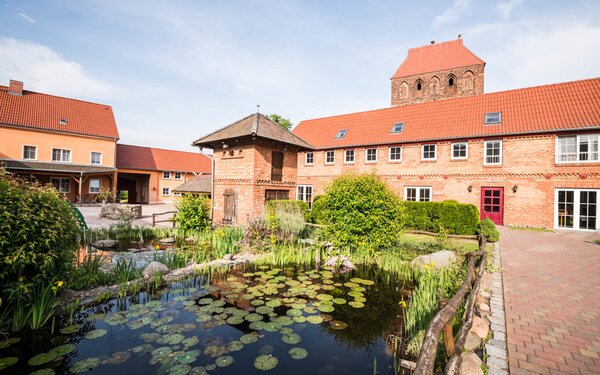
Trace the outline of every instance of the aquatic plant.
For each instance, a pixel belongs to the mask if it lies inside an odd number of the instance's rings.
[[[30,321],[29,325],[32,330],[36,330],[44,326],[53,316],[57,305],[56,300],[57,287],[58,285],[62,286],[62,280],[55,285],[39,286],[33,289],[30,302]]]
[[[78,309],[80,309],[80,298],[77,298],[76,300],[66,304],[63,308],[63,310],[66,314],[68,318],[68,322],[69,324],[73,324],[74,318],[74,316]]]
[[[113,298],[114,298],[114,294],[112,290],[108,289],[101,291],[96,297],[96,301],[100,303],[105,302]]]
[[[155,253],[154,256],[154,261],[160,262],[166,266],[170,269],[176,269],[181,268],[187,265],[191,258],[191,254],[189,252],[181,250],[171,252]]]

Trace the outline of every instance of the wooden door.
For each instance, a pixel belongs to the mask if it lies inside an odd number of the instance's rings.
[[[235,224],[236,222],[237,196],[234,190],[230,189],[227,189],[224,194],[224,210],[223,223],[228,224]]]
[[[481,187],[481,203],[480,216],[482,220],[486,218],[490,218],[496,225],[503,225],[503,187]]]

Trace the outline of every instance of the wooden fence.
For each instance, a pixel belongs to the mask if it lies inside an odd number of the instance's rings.
[[[166,211],[168,212],[154,213],[152,215],[152,226],[155,227],[156,223],[167,222],[172,222],[172,227],[175,228],[175,221],[174,216],[176,212],[177,211]],[[157,217],[164,215],[168,215],[169,214],[173,215],[169,218],[160,220],[157,220]]]

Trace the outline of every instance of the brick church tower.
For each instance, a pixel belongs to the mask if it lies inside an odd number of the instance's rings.
[[[398,106],[468,96],[484,94],[484,70],[485,62],[479,58],[463,45],[463,40],[459,39],[438,43],[433,42],[429,45],[409,49],[408,55],[391,79],[391,106]]]

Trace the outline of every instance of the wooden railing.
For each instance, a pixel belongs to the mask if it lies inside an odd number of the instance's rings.
[[[428,375],[433,374],[440,333],[444,332],[444,342],[449,359],[446,365],[445,374],[455,374],[460,364],[460,356],[463,350],[467,335],[471,328],[476,297],[479,289],[481,278],[485,269],[486,257],[485,249],[487,242],[485,236],[479,236],[479,251],[466,254],[468,261],[466,279],[453,297],[443,305],[441,309],[430,322],[427,329],[420,354],[413,373],[415,375]],[[468,298],[466,304],[466,318],[459,330],[455,341],[452,332],[452,322],[464,298]],[[480,258],[479,268],[476,273],[475,268],[476,258]]]
[[[176,211],[166,211],[168,212],[157,213],[153,213],[152,216],[152,226],[155,227],[156,223],[167,222],[172,222],[172,225],[174,229],[175,227],[175,220],[174,216],[176,213]],[[171,218],[161,220],[157,220],[157,217],[160,216],[165,215],[169,215],[167,214],[172,214]]]

